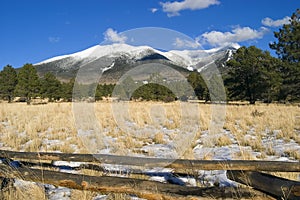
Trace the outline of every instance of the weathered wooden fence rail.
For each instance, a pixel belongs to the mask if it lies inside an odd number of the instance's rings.
[[[44,183],[67,187],[73,189],[96,191],[104,193],[121,193],[134,194],[142,198],[151,199],[193,199],[193,197],[230,198],[239,199],[244,198],[248,198],[252,199],[256,197],[260,199],[300,199],[300,182],[293,181],[276,177],[256,171],[300,172],[300,162],[258,161],[232,160],[204,160],[168,159],[137,157],[118,156],[101,154],[72,154],[58,153],[36,152],[20,152],[0,150],[0,157],[3,161],[0,165],[0,176],[4,177]],[[227,187],[193,187],[170,184],[153,181],[121,177],[101,176],[90,176],[82,174],[74,174],[48,170],[44,168],[58,167],[53,165],[49,161],[65,161],[82,162],[80,166],[72,169],[92,169],[98,171],[106,171],[100,164],[126,165],[135,166],[146,168],[160,167],[173,169],[174,173],[189,174],[196,175],[197,170],[227,170],[227,177],[232,180],[251,187],[243,187],[239,188]],[[132,173],[145,174],[143,170],[138,168],[134,168]],[[16,159],[19,166],[12,165]],[[32,167],[37,166],[42,167],[40,170]]]
[[[5,158],[17,159],[40,160],[65,161],[82,162],[86,162],[101,163],[119,165],[128,165],[148,167],[158,167],[171,168],[176,171],[197,170],[236,170],[253,171],[294,172],[300,172],[300,162],[257,161],[249,160],[198,160],[176,159],[163,159],[159,158],[137,157],[120,156],[103,154],[77,154],[59,153],[37,152],[22,152],[8,151],[0,150],[0,157]]]
[[[256,189],[257,190],[262,191],[275,197],[283,199],[299,200],[300,198],[300,182],[293,181],[273,176],[272,175],[259,172],[249,171],[227,171],[227,177],[232,180],[239,182],[252,187]]]
[[[142,198],[154,200],[161,199],[192,199],[193,196],[220,198],[241,198],[259,195],[263,196],[262,194],[245,188],[231,188],[209,187],[207,188],[191,187],[169,184],[152,181],[137,179],[119,177],[99,176],[101,177],[67,173],[45,170],[25,168],[19,168],[15,169],[4,164],[0,164],[0,175],[10,178],[15,178],[29,181],[38,182],[71,188],[72,189],[76,189],[94,191],[105,193],[121,193],[134,194]]]

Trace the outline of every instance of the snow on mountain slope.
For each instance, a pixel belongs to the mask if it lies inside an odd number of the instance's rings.
[[[130,58],[135,59],[139,59],[145,56],[150,53],[162,53],[148,46],[133,46],[125,44],[113,44],[111,45],[102,45],[104,46],[98,45],[94,46],[82,51],[75,53],[67,55],[57,56],[46,60],[36,64],[37,65],[43,64],[59,60],[66,58],[70,58],[76,60],[89,59],[96,59],[105,56],[114,57],[122,54],[126,55]]]
[[[166,52],[161,51],[153,48],[149,46],[133,46],[126,44],[112,44],[110,45],[97,45],[76,53],[51,58],[36,64],[41,66],[42,65],[50,63],[62,69],[67,69],[71,67],[76,65],[80,66],[91,61],[104,57],[114,60],[116,58],[121,58],[130,61],[138,61],[146,58],[151,59],[167,59],[174,64],[182,67],[192,71],[195,69],[199,70],[201,66],[214,61],[226,58],[226,62],[232,55],[233,51],[234,51],[240,46],[234,45],[232,46],[215,48],[207,50],[173,50]],[[106,66],[105,69],[106,70],[110,69],[115,66]]]
[[[125,44],[113,44],[111,45],[102,45],[104,46],[97,45],[97,46],[94,50],[94,51],[88,56],[91,57],[97,58],[105,56],[113,57],[117,55],[123,54],[128,56],[131,58],[135,58],[137,59],[147,54],[146,52],[152,51],[156,51],[150,47],[146,46],[133,46]]]
[[[177,50],[172,50],[170,51],[165,53],[165,56],[169,59],[175,63],[177,63],[183,65],[187,67],[195,65],[202,59],[209,56],[208,55],[204,50],[185,50],[181,51]]]
[[[96,49],[100,46],[98,45],[91,47],[85,50],[71,54],[66,55],[58,56],[48,59],[34,65],[38,65],[47,63],[59,60],[70,57],[79,59],[83,59],[89,57],[95,50]]]
[[[240,47],[236,45],[231,45],[233,46],[221,47],[215,48],[207,50],[172,50],[168,52],[164,53],[164,56],[175,63],[183,65],[189,68],[197,66],[198,63],[208,63],[215,61],[216,59],[224,57],[226,53],[228,53],[228,57],[230,57],[233,55],[233,51],[237,50]],[[231,59],[229,58],[226,60]]]

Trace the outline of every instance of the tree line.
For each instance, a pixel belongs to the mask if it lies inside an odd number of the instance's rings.
[[[240,48],[233,54],[233,58],[227,62],[222,73],[223,78],[228,100],[247,100],[250,104],[254,104],[257,100],[269,103],[273,101],[285,102],[300,101],[300,10],[298,9],[291,16],[290,23],[282,26],[274,35],[277,41],[269,44],[270,48],[274,50],[278,56],[277,58],[271,56],[270,52],[262,50],[254,46]],[[71,102],[73,94],[78,98],[90,96],[96,100],[100,100],[104,97],[108,97],[112,96],[114,92],[120,99],[129,100],[155,100],[168,102],[179,99],[184,101],[193,96],[206,101],[210,100],[210,92],[200,72],[191,72],[187,78],[188,82],[179,80],[171,82],[166,81],[158,74],[152,74],[149,79],[149,83],[145,84],[141,81],[134,81],[131,77],[127,77],[121,85],[110,84],[96,85],[85,85],[76,83],[74,78],[67,82],[61,82],[51,73],[46,73],[43,77],[39,77],[35,68],[32,64],[25,64],[18,72],[10,65],[5,66],[0,73],[0,98],[12,102],[15,97],[23,97],[29,105],[31,99],[36,97],[47,98],[51,101],[62,100]]]
[[[0,74],[0,99],[10,102],[14,101],[14,97],[21,97],[23,101],[27,102],[27,104],[30,104],[32,98],[40,97],[44,99],[47,98],[49,102],[56,101],[72,101],[73,95],[73,90],[75,83],[75,78],[73,78],[68,82],[60,82],[57,78],[53,73],[49,72],[40,78],[37,73],[36,68],[31,64],[26,64],[17,72],[12,66],[8,65],[4,67]],[[107,85],[98,85],[96,94],[99,98],[103,96],[108,96],[112,93],[112,89],[115,86],[111,84]],[[83,85],[80,87],[75,87],[82,91],[86,91],[86,87]]]
[[[8,102],[12,102],[15,97],[21,97],[29,104],[32,98],[39,97],[37,96],[43,97],[47,97],[51,101],[58,99],[63,96],[68,94],[70,92],[62,92],[63,87],[67,90],[67,84],[63,84],[59,81],[57,79],[52,73],[47,73],[43,78],[39,78],[36,70],[32,64],[25,64],[18,72],[10,65],[5,66],[0,73],[0,95],[1,99],[7,100]]]

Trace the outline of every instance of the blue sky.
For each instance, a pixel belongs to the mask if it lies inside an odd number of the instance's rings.
[[[73,53],[101,43],[106,40],[112,42],[126,42],[126,37],[120,33],[136,28],[149,27],[158,27],[170,29],[180,32],[190,37],[194,43],[190,43],[179,43],[191,47],[199,45],[203,48],[208,49],[235,43],[248,46],[253,45],[272,52],[267,44],[275,40],[273,32],[278,30],[283,24],[288,22],[288,17],[300,7],[300,0],[178,0],[174,1],[136,0],[31,0],[0,0],[0,69],[9,63],[14,67],[20,67],[26,63],[36,63],[54,56]]]

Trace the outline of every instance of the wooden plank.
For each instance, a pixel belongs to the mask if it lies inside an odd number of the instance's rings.
[[[57,186],[67,187],[73,189],[94,191],[104,193],[119,193],[134,194],[141,198],[152,200],[163,199],[195,199],[195,197],[220,198],[231,198],[235,199],[248,198],[253,199],[253,197],[260,197],[260,199],[270,199],[269,197],[265,196],[258,192],[252,190],[240,188],[216,187],[203,188],[195,187],[190,187],[168,184],[158,182],[118,177],[101,176],[101,177],[83,175],[79,174],[74,174],[45,170],[33,169],[20,167],[18,168],[14,168],[4,164],[0,164],[0,176],[20,179],[28,181],[39,182],[46,184],[51,184]]]
[[[143,157],[135,157],[121,156],[102,154],[76,154],[60,153],[38,152],[20,152],[8,151],[0,150],[0,157],[4,158],[19,159],[46,160],[58,161],[59,160],[65,161],[84,162],[89,162],[110,164],[119,165],[127,165],[142,166],[147,168],[156,167],[172,168],[176,172],[181,173],[185,173],[190,170],[192,172],[196,170],[233,170],[256,171],[267,171],[290,172],[300,172],[300,162],[290,162],[268,161],[256,161],[234,160],[196,160],[176,159],[178,160],[170,159],[151,158]]]
[[[264,192],[278,199],[293,200],[299,200],[300,198],[300,182],[290,180],[270,175],[265,173],[250,171],[227,171],[227,177],[232,180],[252,187],[257,190]]]
[[[94,171],[101,172],[104,174],[116,174],[133,175],[137,175],[150,176],[148,177],[155,176],[166,176],[171,174],[171,175],[175,177],[180,177],[178,176],[184,177],[192,175],[195,175],[195,173],[191,174],[192,173],[176,173],[172,171],[168,172],[148,172],[147,169],[140,169],[130,168],[126,167],[125,169],[107,169],[103,167],[99,164],[84,163],[79,165],[79,166],[74,167],[61,165],[54,165],[50,163],[45,163],[41,161],[23,161],[25,160],[19,161],[14,161],[12,160],[9,162],[5,164],[8,164],[12,162],[17,162],[20,166],[24,167],[28,167],[42,169],[57,170],[64,169],[75,170],[79,171],[83,169],[91,170]]]

